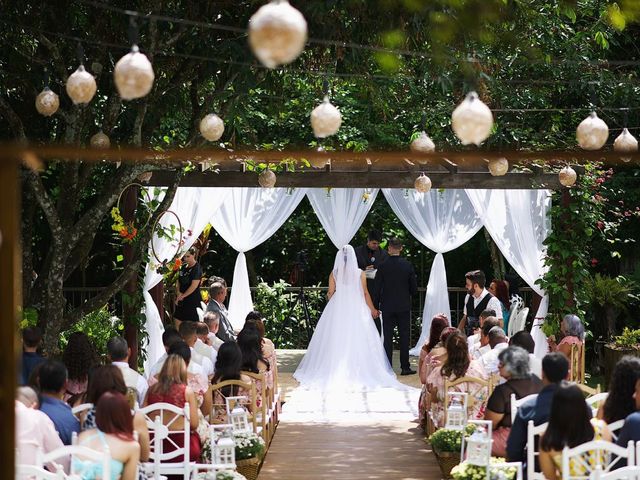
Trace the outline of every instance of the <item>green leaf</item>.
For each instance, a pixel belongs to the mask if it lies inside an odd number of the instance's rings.
[[[120,263],[121,262],[123,262],[124,258],[122,254],[120,254],[116,256],[116,261]]]

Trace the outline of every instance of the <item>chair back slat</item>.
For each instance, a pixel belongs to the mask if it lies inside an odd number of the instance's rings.
[[[538,394],[531,394],[519,399],[518,400],[513,392],[510,397],[510,407],[511,421],[513,425],[517,412],[518,408],[523,404],[529,400],[537,398]]]
[[[526,447],[527,453],[527,480],[545,479],[541,472],[537,472],[535,467],[536,457],[540,454],[537,448],[539,445],[539,438],[546,430],[548,423],[545,423],[535,426],[533,420],[529,420],[527,427],[527,443]]]

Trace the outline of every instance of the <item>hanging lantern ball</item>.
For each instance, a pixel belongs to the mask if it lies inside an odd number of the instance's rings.
[[[625,153],[638,151],[638,140],[629,132],[627,128],[624,128],[621,134],[615,139],[614,144],[614,151],[619,152],[625,152]],[[624,162],[628,162],[632,159],[629,157],[621,157]]]
[[[328,96],[325,96],[323,102],[314,109],[311,113],[311,124],[315,136],[319,138],[325,138],[336,133],[339,129],[341,125],[341,115],[339,111],[329,100]]]
[[[603,120],[599,118],[595,112],[590,112],[592,113],[578,125],[576,132],[576,138],[580,147],[585,150],[598,150],[603,147],[607,140],[609,134],[609,130],[607,124]]]
[[[91,147],[98,149],[106,149],[110,148],[110,140],[108,136],[101,131],[98,132],[91,137],[90,142]]]
[[[116,63],[114,71],[114,81],[118,90],[119,95],[125,100],[131,100],[143,97],[149,93],[152,87],[155,76],[151,63],[145,55],[139,52],[139,49],[135,44],[130,53],[126,54]]]
[[[59,107],[59,99],[58,95],[49,89],[49,87],[45,87],[41,93],[36,97],[35,105],[37,110],[41,115],[46,116],[50,116],[56,113]]]
[[[323,156],[319,157],[313,156],[315,157],[310,158],[309,162],[313,168],[324,168],[327,163],[330,160],[327,156],[326,158]],[[321,146],[317,148],[317,152],[322,154],[326,154],[326,153],[325,149]]]
[[[573,168],[566,166],[560,170],[559,175],[559,181],[563,186],[568,187],[573,186],[576,182],[577,178],[577,174]]]
[[[271,169],[267,169],[260,173],[258,180],[261,187],[266,188],[273,188],[276,183],[276,175]]]
[[[463,145],[474,144],[478,146],[489,137],[493,124],[493,116],[491,111],[487,105],[480,100],[476,92],[469,92],[462,103],[456,107],[452,114],[452,129]]]
[[[207,114],[200,122],[199,128],[201,134],[206,140],[211,141],[216,141],[220,139],[224,131],[224,123],[222,119],[215,114]]]
[[[80,65],[76,71],[67,78],[66,89],[67,93],[72,100],[74,104],[86,104],[90,102],[95,94],[97,89],[95,78],[90,73],[86,71],[83,65]]]
[[[431,189],[432,185],[432,183],[430,179],[427,175],[423,174],[422,174],[415,180],[414,185],[414,187],[417,191],[422,193],[426,193]]]
[[[488,167],[489,171],[492,176],[501,176],[505,175],[508,171],[509,167],[509,161],[505,158],[501,158],[497,159],[490,160]]]
[[[411,150],[418,153],[433,153],[435,150],[435,144],[426,133],[427,132],[422,131],[419,136],[412,141],[410,145]],[[427,160],[418,160],[418,162],[422,164],[427,163]]]
[[[280,65],[291,63],[302,53],[307,40],[307,24],[303,15],[285,0],[275,0],[261,7],[250,19],[248,36],[251,49],[262,64],[269,68],[274,68]]]

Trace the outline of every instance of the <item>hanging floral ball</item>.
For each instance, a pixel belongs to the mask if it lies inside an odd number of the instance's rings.
[[[414,187],[418,192],[425,193],[429,191],[431,189],[432,185],[431,179],[426,175],[423,173],[416,179],[414,183]]]
[[[222,119],[215,114],[207,114],[201,121],[199,127],[201,135],[208,141],[216,141],[220,139],[224,131],[224,123]]]
[[[267,169],[260,173],[258,180],[261,187],[266,188],[273,188],[276,183],[276,175],[271,169]]]
[[[311,113],[311,124],[315,136],[319,138],[324,138],[334,134],[338,131],[341,125],[341,115],[339,111],[329,100],[328,96],[325,96],[323,102],[314,109]]]
[[[50,116],[56,113],[59,107],[59,99],[58,95],[49,89],[49,87],[45,87],[41,93],[36,97],[35,105],[37,110],[41,115],[46,116]]]
[[[609,130],[607,124],[603,120],[599,118],[595,112],[591,112],[591,114],[580,123],[577,128],[576,133],[577,142],[582,149],[589,150],[597,150],[603,147],[607,140],[609,134]]]
[[[155,76],[151,63],[145,55],[139,52],[139,48],[134,44],[130,53],[126,54],[116,63],[114,71],[114,81],[118,90],[119,95],[125,100],[131,100],[143,97],[149,93],[152,87]]]
[[[462,103],[456,107],[452,114],[452,129],[463,145],[474,144],[478,146],[489,137],[493,124],[493,116],[491,111],[486,104],[479,99],[476,92],[469,92]]]
[[[638,140],[629,132],[627,128],[624,128],[621,134],[615,139],[614,144],[614,151],[621,152],[634,152],[638,151]],[[624,162],[628,162],[632,159],[629,157],[621,157]]]
[[[505,158],[497,158],[499,159],[494,159],[490,161],[488,167],[489,171],[492,176],[501,176],[505,175],[508,171],[509,167],[509,161]]]
[[[559,175],[559,181],[564,187],[569,187],[575,184],[577,179],[577,174],[574,169],[569,166],[566,166],[560,170]]]
[[[95,94],[97,89],[95,78],[90,73],[86,71],[84,66],[80,65],[76,71],[67,78],[66,89],[67,93],[72,100],[74,104],[85,104],[89,103]]]
[[[110,140],[108,136],[101,131],[98,132],[91,137],[90,142],[91,147],[99,149],[106,149],[110,148]]]
[[[250,19],[248,36],[251,49],[262,64],[269,68],[274,68],[280,65],[291,63],[302,53],[307,40],[307,24],[303,15],[285,0],[275,0],[261,7]]]
[[[151,180],[153,174],[154,173],[150,171],[148,172],[144,172],[137,176],[137,178],[140,182],[147,183]]]
[[[425,131],[422,131],[419,136],[412,141],[410,145],[411,150],[418,153],[433,153],[435,150],[435,144],[426,133]],[[418,162],[422,164],[427,163],[426,160],[418,160]]]

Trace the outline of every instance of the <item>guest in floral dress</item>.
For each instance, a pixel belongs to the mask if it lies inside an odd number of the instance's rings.
[[[213,385],[229,380],[238,380],[250,384],[251,380],[248,376],[241,374],[242,366],[242,354],[239,347],[235,341],[227,341],[221,345],[219,349],[215,367],[215,372],[212,382]],[[228,423],[226,408],[226,398],[234,396],[249,396],[250,392],[241,387],[235,386],[227,386],[220,389],[213,389],[213,411],[211,421],[212,424],[224,424]]]
[[[429,337],[421,349],[418,364],[418,372],[422,385],[422,389],[419,400],[419,418],[420,424],[424,426],[426,408],[429,403],[427,396],[426,384],[427,374],[427,358],[439,343],[441,333],[448,325],[448,320],[445,314],[438,314],[433,317],[431,324]]]
[[[263,315],[257,311],[252,311],[246,316],[245,325],[252,324],[256,326],[261,338],[262,353],[263,357],[269,365],[268,373],[265,373],[265,377],[268,389],[274,389],[274,385],[277,378],[277,363],[275,346],[271,340],[265,337],[265,328]]]
[[[262,346],[260,334],[257,327],[251,324],[245,324],[237,338],[237,343],[242,354],[242,370],[257,374],[264,374],[267,389],[269,384],[273,378],[270,371],[270,365],[264,357],[262,351]],[[257,406],[261,406],[263,400],[260,395],[262,386],[260,381],[256,381]]]
[[[68,371],[68,378],[64,400],[72,405],[76,404],[76,398],[86,392],[88,383],[89,370],[100,364],[98,356],[87,335],[82,332],[74,332],[69,337],[67,345],[63,353],[62,359]]]
[[[549,352],[558,351],[564,354],[567,358],[571,359],[571,351],[572,345],[584,345],[585,329],[580,319],[576,315],[568,314],[570,315],[565,315],[560,325],[562,337],[561,341],[557,344],[554,336],[550,336],[548,339]],[[569,379],[573,379],[576,378],[578,372],[573,372],[573,366],[570,362],[570,374]]]
[[[445,396],[444,385],[445,379],[451,382],[459,378],[467,376],[483,379],[488,378],[480,363],[470,359],[466,337],[460,332],[454,332],[447,339],[445,344],[447,358],[442,365],[436,366],[427,378],[427,386],[431,399],[431,409],[437,426],[442,427],[444,423],[444,400]],[[482,418],[488,395],[487,388],[470,382],[466,382],[451,388],[452,390],[469,393],[468,418]]]

